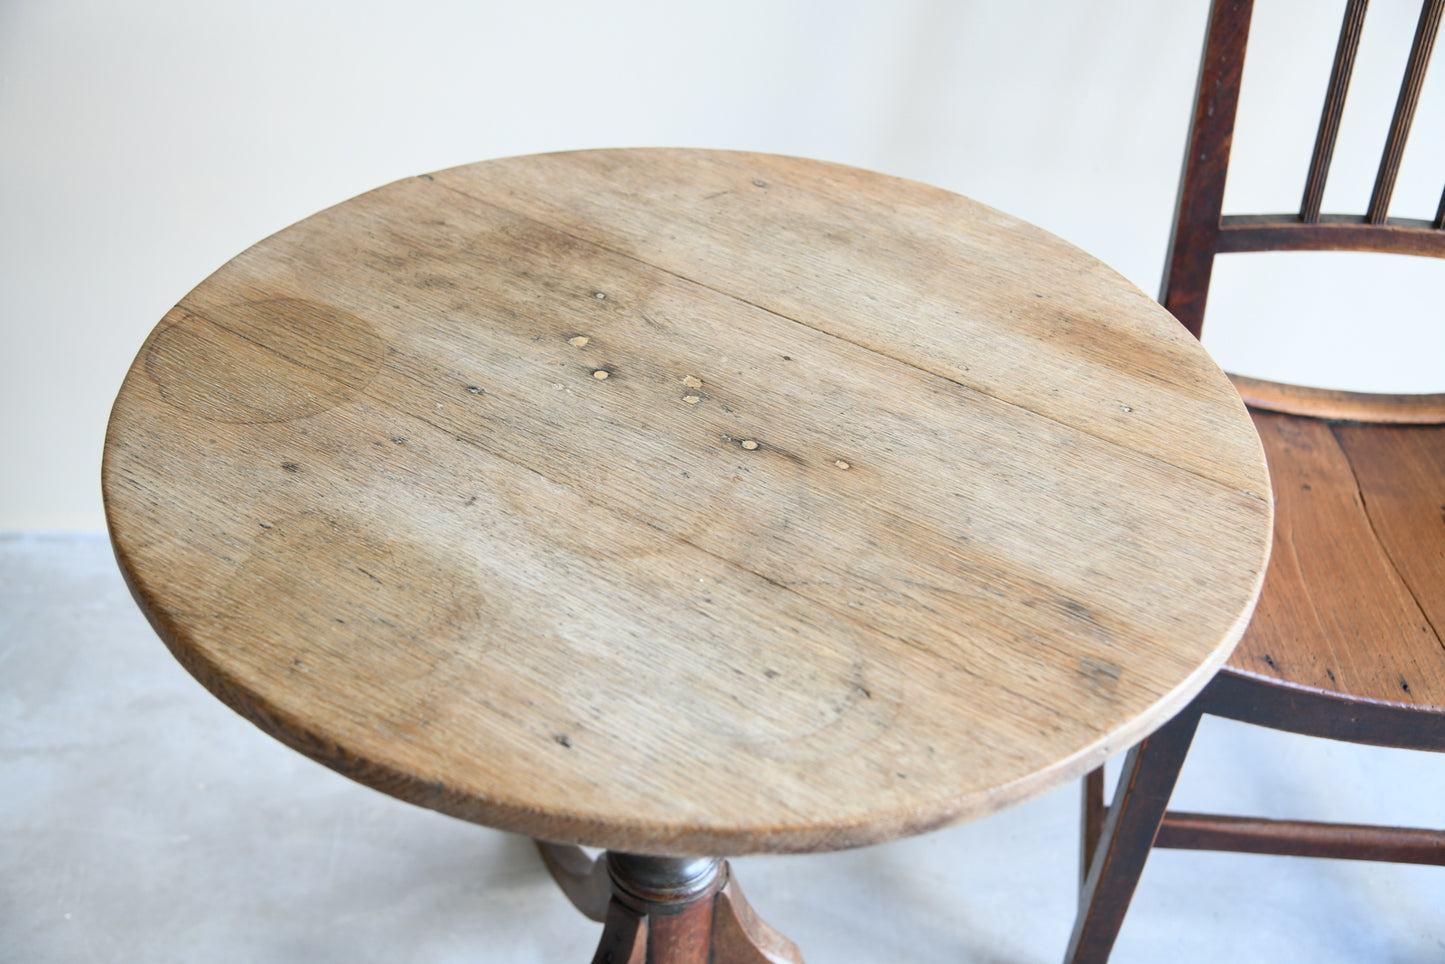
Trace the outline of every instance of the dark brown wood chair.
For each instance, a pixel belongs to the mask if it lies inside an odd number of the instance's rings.
[[[1152,846],[1445,865],[1445,831],[1258,819],[1168,811],[1168,802],[1200,719],[1206,713],[1302,734],[1380,746],[1445,751],[1445,395],[1386,396],[1317,390],[1237,378],[1267,451],[1277,505],[1273,556],[1254,620],[1228,663],[1189,707],[1129,753],[1112,803],[1105,808],[1102,769],[1085,779],[1081,906],[1066,956],[1071,962],[1107,959]],[[1214,0],[1161,301],[1196,336],[1200,333],[1214,258],[1219,253],[1291,250],[1351,250],[1445,257],[1445,197],[1433,221],[1388,217],[1391,195],[1445,1],[1425,1],[1372,196],[1363,216],[1320,214],[1321,200],[1365,15],[1366,0],[1349,0],[1299,214],[1221,216],[1222,202],[1252,8],[1252,0]]]

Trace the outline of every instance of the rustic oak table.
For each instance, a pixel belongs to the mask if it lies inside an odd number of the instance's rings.
[[[1075,778],[1163,723],[1203,685],[1242,633],[1266,567],[1272,506],[1262,451],[1236,392],[1198,344],[1151,299],[1094,259],[1032,225],[939,189],[832,164],[750,153],[618,149],[486,162],[396,182],[313,216],[249,249],[193,290],[152,332],[122,387],[109,424],[103,477],[112,541],[139,603],[176,657],[216,696],[282,742],[356,780],[412,803],[538,839],[546,862],[577,906],[605,923],[598,961],[798,961],[797,950],[747,908],[721,856],[829,850],[877,843],[995,812]],[[610,851],[594,865],[577,844]]]

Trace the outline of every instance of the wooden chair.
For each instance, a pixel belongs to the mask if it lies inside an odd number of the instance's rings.
[[[1129,753],[1112,804],[1104,809],[1102,769],[1085,778],[1082,898],[1066,959],[1102,962],[1109,954],[1152,846],[1445,865],[1445,831],[1270,820],[1167,811],[1168,801],[1201,716],[1206,713],[1303,734],[1382,746],[1445,751],[1445,446],[1445,395],[1387,396],[1316,390],[1237,378],[1267,451],[1277,504],[1273,555],[1254,620],[1232,657],[1191,706]],[[1215,254],[1288,250],[1353,250],[1445,257],[1445,198],[1432,221],[1387,217],[1391,194],[1445,1],[1425,1],[1372,196],[1364,216],[1320,214],[1321,199],[1365,15],[1366,0],[1349,0],[1300,211],[1291,215],[1220,216],[1252,4],[1250,0],[1214,0],[1161,301],[1193,334],[1200,332]]]

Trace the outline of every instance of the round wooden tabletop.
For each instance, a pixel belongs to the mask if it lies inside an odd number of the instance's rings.
[[[567,153],[486,162],[397,182],[317,214],[247,250],[192,291],[149,336],[111,414],[103,476],[112,539],[139,602],[176,657],[214,694],[281,741],[354,779],[423,806],[532,837],[644,853],[725,855],[834,849],[878,842],[990,813],[1073,779],[1160,725],[1204,684],[1240,636],[1263,579],[1273,510],[1261,448],[1235,391],[1199,345],[1150,298],[1093,258],[1034,226],[943,190],[829,163],[745,153],[653,149]]]

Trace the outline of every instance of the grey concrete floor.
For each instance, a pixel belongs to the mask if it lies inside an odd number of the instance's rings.
[[[272,741],[214,700],[175,663],[141,617],[121,582],[104,537],[0,536],[0,960],[20,962],[585,962],[600,928],[578,915],[554,888],[527,841],[401,803],[354,784]],[[733,866],[758,912],[800,944],[809,962],[1050,962],[1061,958],[1074,910],[1076,788],[1067,787],[995,817],[893,844],[834,854],[740,859]],[[1445,962],[1445,869],[1164,851],[1151,858],[1113,959],[1118,962]],[[1280,816],[1445,825],[1445,757],[1332,744],[1207,719],[1177,791],[1175,805]]]

